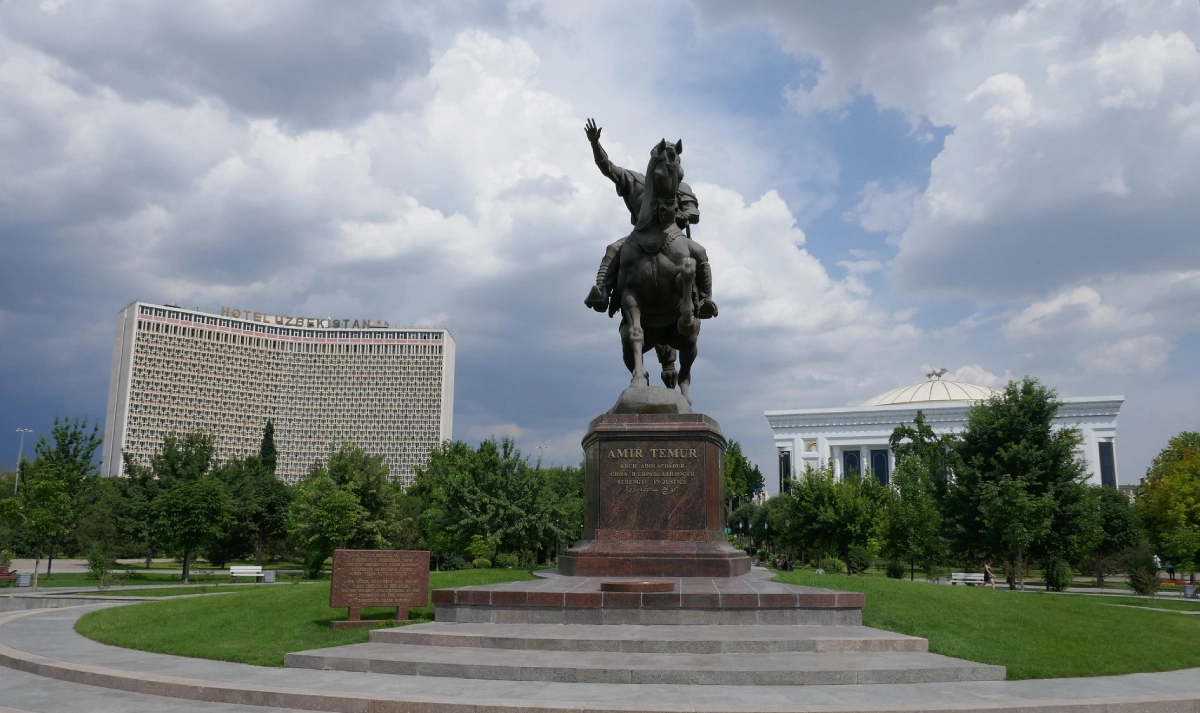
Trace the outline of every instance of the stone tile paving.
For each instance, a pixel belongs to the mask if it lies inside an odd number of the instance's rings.
[[[139,694],[55,680],[6,668],[0,668],[0,713],[20,712],[29,713],[264,713],[262,707],[206,702]],[[272,708],[276,713],[300,713],[297,709]]]
[[[202,680],[214,684],[277,688],[314,692],[352,692],[380,699],[522,706],[605,707],[615,710],[707,710],[754,711],[834,708],[888,710],[931,708],[969,709],[1002,706],[1106,705],[1118,700],[1143,702],[1128,710],[1197,710],[1200,699],[1200,669],[1109,677],[1016,681],[927,684],[881,684],[865,686],[707,686],[644,684],[579,684],[437,679],[360,673],[275,669],[123,650],[89,641],[72,631],[74,621],[93,606],[40,612],[0,623],[0,644],[22,651],[66,661],[132,672],[151,672]],[[97,701],[107,694],[106,689],[95,689]],[[200,710],[244,710],[220,707]]]

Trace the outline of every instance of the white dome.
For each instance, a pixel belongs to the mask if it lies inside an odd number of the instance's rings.
[[[989,387],[961,382],[931,379],[927,381],[898,388],[879,395],[865,402],[862,406],[875,406],[929,402],[962,401],[980,401],[1001,393]]]

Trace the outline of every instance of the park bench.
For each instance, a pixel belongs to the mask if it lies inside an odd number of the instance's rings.
[[[264,577],[263,567],[256,565],[235,566],[230,566],[230,574],[231,580],[238,577],[254,577],[257,582]]]
[[[984,582],[984,573],[952,573],[950,584],[953,585],[976,586],[983,586]]]
[[[0,582],[11,582],[15,584],[17,577],[15,571],[10,571],[9,566],[0,566]]]

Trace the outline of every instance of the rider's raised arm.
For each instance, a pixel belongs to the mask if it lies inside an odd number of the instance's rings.
[[[636,223],[638,213],[640,209],[641,195],[643,188],[644,179],[641,174],[619,167],[612,163],[607,154],[600,144],[599,140],[602,129],[596,125],[593,119],[588,119],[584,129],[592,148],[595,161],[602,174],[611,180],[615,185],[617,194],[623,198],[631,214],[631,223]]]
[[[601,173],[614,182],[620,182],[625,170],[614,165],[601,145],[599,139],[602,131],[602,127],[597,127],[594,120],[589,118],[585,126],[585,133],[591,146],[595,162]]]

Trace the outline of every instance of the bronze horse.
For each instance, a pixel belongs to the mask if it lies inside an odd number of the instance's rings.
[[[715,308],[709,300],[699,302],[695,285],[698,263],[708,263],[703,249],[676,225],[677,190],[683,179],[683,169],[679,159],[683,149],[681,141],[670,145],[664,138],[651,152],[641,206],[636,225],[621,247],[616,292],[622,314],[620,329],[624,361],[632,376],[630,386],[649,386],[649,376],[643,361],[643,354],[656,346],[678,351],[679,365],[677,381],[681,394],[690,401],[691,367],[696,358],[700,319],[715,316]]]

